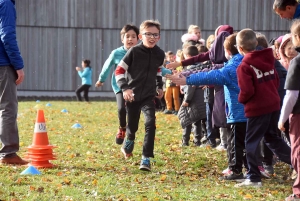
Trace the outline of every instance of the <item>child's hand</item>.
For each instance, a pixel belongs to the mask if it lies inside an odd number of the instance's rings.
[[[178,73],[177,74],[171,75],[166,75],[166,78],[171,80],[171,81],[177,85],[186,85],[186,77]]]
[[[278,129],[282,131],[285,131],[284,124],[285,123],[279,122],[278,123]]]
[[[95,85],[95,87],[100,87],[104,85],[105,84],[99,81],[97,81]]]
[[[76,67],[76,69],[77,71],[81,71],[81,67]]]
[[[187,107],[189,106],[189,103],[188,103],[184,101],[182,104],[182,106]]]
[[[129,89],[128,89],[123,92],[123,96],[124,100],[130,102],[134,101],[134,95],[133,90]]]
[[[177,62],[172,62],[174,63],[170,63],[166,65],[166,68],[171,69],[175,69],[175,68],[180,66],[181,64]]]
[[[157,91],[158,95],[157,94],[156,98],[161,99],[163,97],[164,93],[162,89],[158,89]]]

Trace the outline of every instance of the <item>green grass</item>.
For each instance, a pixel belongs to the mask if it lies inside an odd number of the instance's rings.
[[[90,104],[74,102],[51,101],[52,107],[45,107],[46,102],[44,101],[38,104],[44,109],[49,140],[51,144],[58,146],[54,151],[58,159],[51,162],[57,166],[51,169],[40,169],[42,174],[37,176],[25,176],[19,175],[26,167],[0,166],[0,200],[117,200],[231,200],[282,200],[291,193],[292,180],[286,179],[289,174],[289,167],[281,163],[275,166],[276,175],[271,179],[263,181],[263,188],[259,189],[250,188],[246,189],[234,188],[234,182],[221,182],[217,179],[221,176],[222,170],[226,168],[226,153],[210,149],[205,149],[197,147],[180,147],[182,129],[176,116],[157,113],[157,128],[155,144],[155,158],[152,162],[152,172],[143,172],[138,169],[141,157],[142,144],[144,135],[143,130],[143,117],[142,115],[135,145],[134,157],[128,160],[124,159],[119,146],[115,144],[115,136],[118,126],[115,102],[94,102]],[[23,156],[27,152],[26,147],[32,143],[34,125],[36,116],[36,102],[19,102],[19,108],[18,123],[21,149],[19,154]],[[82,125],[83,129],[72,129],[71,126],[77,122]],[[61,113],[61,109],[67,109],[70,113]]]

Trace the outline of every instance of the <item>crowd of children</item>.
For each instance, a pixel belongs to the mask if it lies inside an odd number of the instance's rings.
[[[182,146],[189,146],[191,141],[195,146],[216,148],[220,150],[227,150],[228,167],[223,171],[220,180],[242,181],[234,186],[241,187],[247,186],[262,187],[261,177],[269,177],[274,173],[273,164],[273,153],[280,160],[290,165],[298,173],[300,169],[298,158],[299,148],[298,133],[298,125],[300,110],[300,102],[299,97],[300,83],[297,78],[300,74],[299,66],[300,28],[300,20],[293,22],[291,33],[277,38],[268,42],[265,36],[250,29],[244,29],[236,33],[230,25],[222,25],[216,28],[214,35],[210,35],[206,41],[201,37],[201,29],[195,25],[190,25],[187,33],[182,36],[182,48],[177,51],[176,55],[171,51],[164,52],[156,44],[160,38],[160,22],[151,20],[146,20],[140,25],[140,29],[132,25],[125,25],[121,32],[121,40],[125,45],[113,51],[105,63],[96,85],[98,87],[102,86],[113,66],[112,86],[116,95],[120,125],[116,138],[116,143],[122,145],[121,150],[126,158],[132,157],[134,146],[135,135],[138,128],[140,112],[144,112],[145,120],[145,134],[140,169],[150,171],[150,158],[154,157],[155,113],[159,109],[165,114],[174,114],[178,116],[180,124],[183,130],[182,141]],[[290,196],[285,200],[300,200],[300,178],[296,173],[296,178],[293,188],[294,195]],[[291,113],[290,125],[288,119]],[[147,65],[149,68],[140,68]],[[192,130],[194,134],[191,139]]]

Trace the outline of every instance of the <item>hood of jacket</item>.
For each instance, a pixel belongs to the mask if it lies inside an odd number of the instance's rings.
[[[217,37],[221,32],[225,31],[231,34],[233,34],[233,27],[232,27],[229,25],[220,25],[215,31],[215,36]]]
[[[224,31],[220,33],[214,42],[210,51],[209,56],[210,60],[215,64],[220,64],[226,62],[227,60],[225,56],[224,44],[223,46],[225,39],[231,34],[228,32]]]
[[[263,72],[268,72],[274,69],[274,65],[275,59],[273,55],[273,52],[271,48],[267,48],[262,50],[257,50],[249,53],[244,56],[243,62],[253,66]]]
[[[291,41],[291,34],[287,34],[283,36],[282,41],[279,48],[280,60],[281,64],[283,65],[285,69],[288,69],[289,63],[288,57],[286,56],[285,51],[285,47],[288,42]]]

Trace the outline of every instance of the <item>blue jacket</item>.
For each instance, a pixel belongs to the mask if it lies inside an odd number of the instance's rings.
[[[92,69],[89,67],[85,67],[83,71],[78,71],[78,75],[82,78],[82,85],[92,85]]]
[[[297,5],[296,10],[294,14],[293,19],[295,19],[300,18],[300,4],[298,4],[298,7]]]
[[[0,35],[1,39],[0,46],[0,66],[5,66],[12,65],[16,71],[17,70],[22,69],[24,66],[22,57],[21,57],[16,38],[16,14],[15,5],[14,7],[15,1],[13,0],[0,0]]]
[[[225,107],[226,113],[227,123],[231,123],[246,122],[247,118],[245,117],[244,108],[242,104],[238,102],[238,97],[240,89],[239,89],[238,85],[236,69],[237,69],[243,58],[243,56],[239,54],[235,54],[228,62],[225,62],[224,67],[220,69],[214,70],[207,72],[202,72],[190,75],[187,79],[187,85],[224,85],[225,101]]]
[[[125,46],[122,46],[112,51],[108,58],[105,62],[103,66],[102,70],[99,76],[99,81],[102,83],[104,83],[108,76],[111,70],[112,67],[113,69],[112,77],[111,79],[111,83],[113,90],[115,94],[119,92],[121,92],[121,90],[118,86],[115,77],[115,71],[117,66],[125,55],[127,51],[124,47]]]

